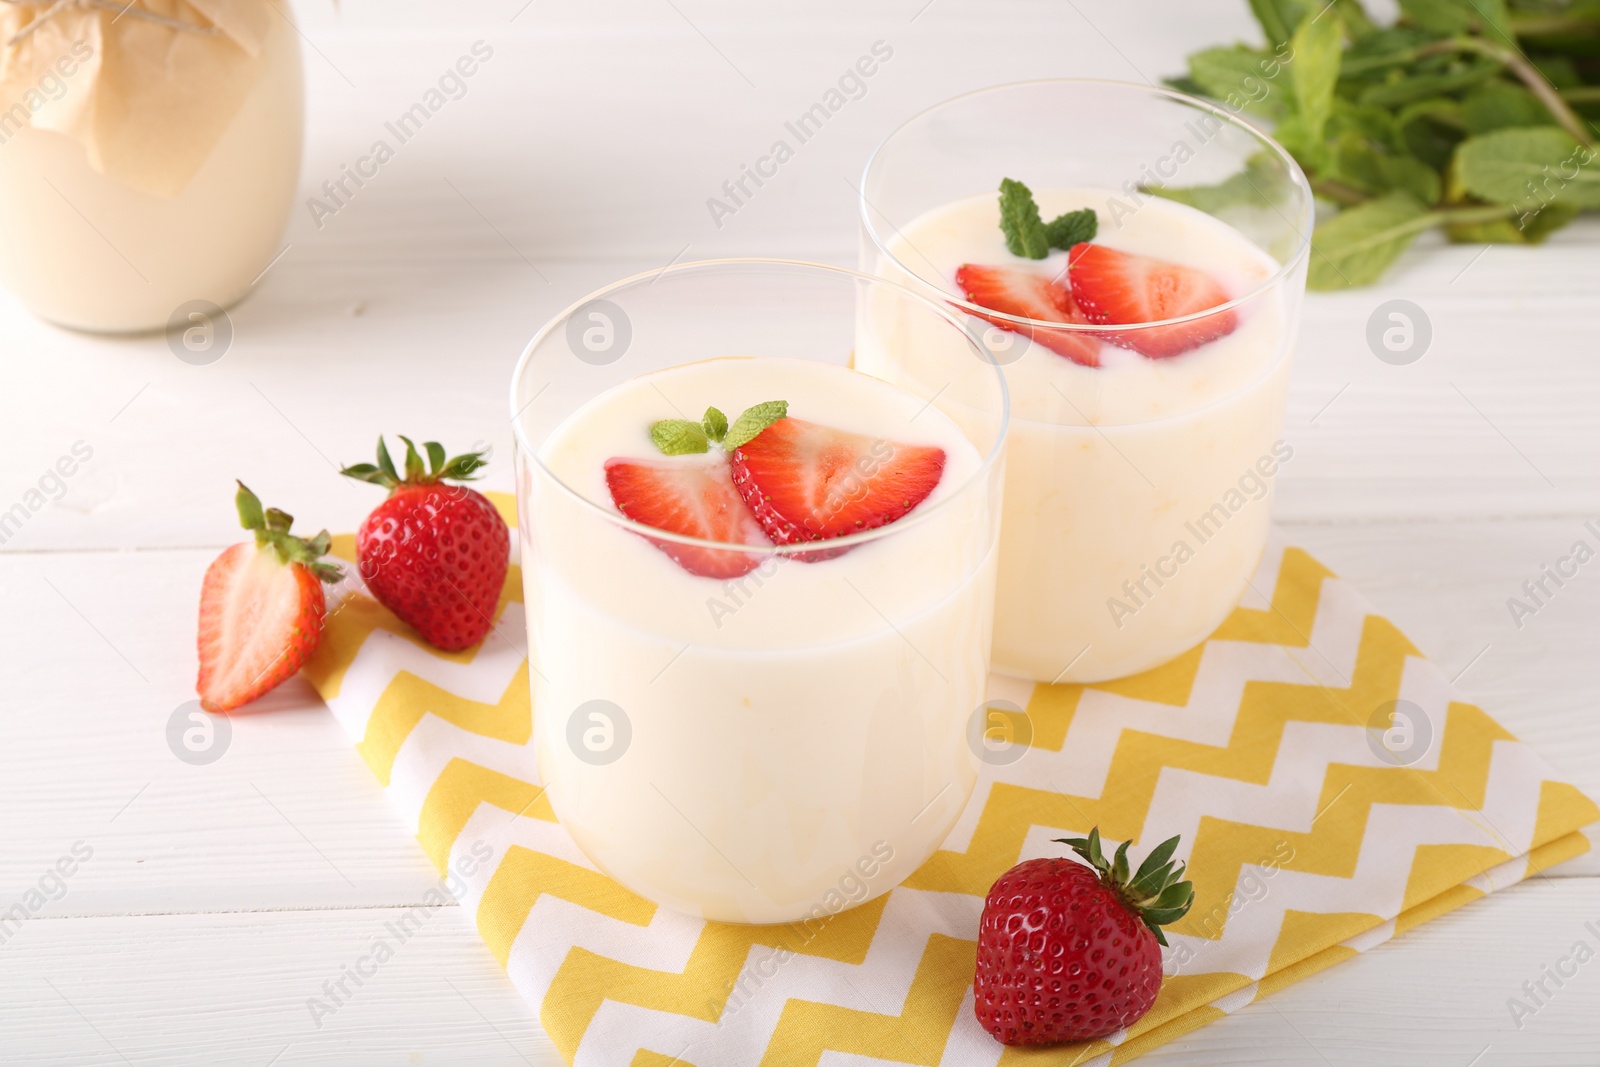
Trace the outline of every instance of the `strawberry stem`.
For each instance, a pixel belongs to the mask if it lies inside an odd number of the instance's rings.
[[[1053,839],[1068,846],[1097,871],[1103,884],[1115,892],[1125,905],[1139,917],[1162,946],[1168,945],[1162,927],[1183,917],[1192,906],[1194,894],[1192,883],[1182,879],[1186,865],[1171,861],[1180,839],[1175,836],[1157,845],[1131,875],[1127,854],[1132,841],[1121,842],[1110,862],[1105,857],[1098,827],[1094,827],[1086,838]]]
[[[476,472],[487,463],[484,452],[473,451],[449,459],[442,444],[434,441],[425,442],[421,447],[427,458],[426,465],[413,440],[403,435],[398,435],[406,445],[404,478],[398,471],[381,434],[376,448],[377,464],[363,463],[343,467],[339,473],[354,479],[379,485],[392,492],[400,487],[433,484],[442,481],[468,481],[476,479]]]
[[[254,532],[257,547],[272,547],[281,564],[299,563],[304,565],[324,583],[337,582],[343,574],[336,564],[321,559],[331,548],[331,536],[325,528],[309,540],[291,534],[293,516],[279,509],[263,507],[258,497],[239,480],[235,501],[241,527]]]

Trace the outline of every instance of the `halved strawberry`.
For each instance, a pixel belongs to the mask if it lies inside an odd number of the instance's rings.
[[[965,264],[957,270],[956,280],[969,301],[1005,314],[1049,322],[1087,323],[1066,284],[1032,270],[1008,267]],[[1022,335],[1084,366],[1099,366],[1099,339],[1081,332],[1028,326],[986,316],[980,316],[995,326]]]
[[[1128,324],[1152,322],[1195,314],[1228,302],[1229,297],[1219,283],[1203,271],[1152,257],[1136,255],[1095,244],[1079,243],[1069,251],[1069,274],[1071,289],[1082,313],[1092,322],[1104,324]],[[1180,324],[1106,335],[1107,340],[1155,359],[1176,356],[1230,333],[1239,325],[1235,311],[1228,310]]]
[[[769,540],[733,485],[728,462],[720,455],[702,462],[691,462],[612,458],[605,463],[605,477],[614,503],[625,516],[643,524],[678,535],[734,544],[771,546]],[[652,538],[646,538],[686,570],[699,576],[721,579],[738,578],[758,566],[765,557],[757,553],[705,548]]]
[[[869,530],[899,520],[923,501],[940,482],[947,456],[942,448],[895,443],[785,416],[731,452],[733,483],[773,542],[787,544],[823,540]],[[841,555],[847,548],[806,553],[798,557],[810,563]]]
[[[309,541],[289,534],[293,518],[276,509],[263,509],[255,495],[240,483],[235,499],[242,527],[255,531],[255,542],[231,545],[206,569],[199,611],[197,647],[199,662],[197,689],[203,707],[210,712],[225,712],[256,699],[295,673],[318,646],[324,623],[325,601],[321,582],[338,580],[339,568],[320,559],[328,550],[330,539],[325,530]]]

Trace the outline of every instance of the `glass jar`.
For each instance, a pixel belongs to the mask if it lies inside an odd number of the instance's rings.
[[[164,197],[137,190],[92,168],[85,146],[65,134],[24,125],[0,143],[0,280],[35,314],[58,325],[95,332],[134,332],[164,328],[177,310],[196,301],[227,307],[242,298],[280,251],[283,232],[295,199],[303,144],[304,102],[301,50],[295,29],[282,16],[273,13],[257,59],[263,72],[201,166],[176,196]]]

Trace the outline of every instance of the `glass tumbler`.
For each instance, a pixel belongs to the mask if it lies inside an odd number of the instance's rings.
[[[901,282],[961,313],[1006,370],[1013,406],[1001,542],[993,659],[997,671],[1045,682],[1095,682],[1136,673],[1170,660],[1206,639],[1236,605],[1265,547],[1273,481],[1294,452],[1281,438],[1287,378],[1304,283],[1312,221],[1312,194],[1298,166],[1279,145],[1222,106],[1150,86],[1086,80],[1048,80],[998,86],[957,97],[913,117],[882,142],[866,167],[860,198],[863,270]],[[1029,185],[1046,221],[1070,210],[1093,208],[1098,225],[1096,245],[1170,262],[1203,265],[1221,289],[1221,303],[1169,318],[1116,317],[1096,326],[1083,315],[1006,313],[972,300],[958,273],[968,262],[1036,272],[1070,289],[1075,271],[1087,270],[1082,246],[1034,261],[1011,254],[1003,240],[996,189],[1003,177]],[[937,384],[927,371],[952,362],[936,350],[951,339],[902,334],[890,344],[863,339],[857,366],[911,389]],[[1142,266],[1126,270],[1133,289],[1146,282]]]
[[[773,260],[725,260],[672,266],[602,288],[558,315],[535,335],[515,371],[511,396],[538,771],[557,816],[584,854],[611,878],[654,902],[709,919],[757,924],[821,918],[885,892],[932,855],[969,797],[982,752],[1008,401],[1001,369],[949,308],[889,281],[844,269]],[[823,542],[736,544],[676,534],[628,518],[610,499],[597,462],[620,440],[639,458],[653,454],[638,411],[695,420],[712,404],[734,419],[749,404],[787,398],[791,418],[874,427],[882,446],[935,433],[948,455],[938,494],[889,524]],[[850,368],[859,321],[864,318],[942,339],[928,388],[890,384]],[[722,463],[715,443],[684,463]],[[872,481],[865,465],[840,500]],[[711,559],[710,575],[680,564]]]

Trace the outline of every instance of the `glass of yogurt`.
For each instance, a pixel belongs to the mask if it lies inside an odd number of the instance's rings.
[[[1151,86],[1055,79],[1000,86],[957,97],[913,117],[885,140],[867,165],[860,196],[863,269],[923,292],[961,314],[1006,370],[1013,406],[1002,530],[993,657],[995,670],[1046,682],[1093,682],[1133,674],[1178,656],[1206,638],[1237,604],[1265,547],[1273,482],[1293,450],[1281,437],[1288,370],[1307,264],[1313,200],[1304,176],[1281,146],[1236,117],[1236,100],[1219,106]],[[936,349],[955,340],[888,328],[866,316],[857,344],[857,367],[913,391],[942,385],[943,368],[962,364]],[[1284,91],[1263,73],[1259,92]]]
[[[965,804],[987,747],[985,707],[1008,403],[1002,371],[950,309],[888,281],[848,270],[782,261],[740,260],[675,265],[602,288],[560,314],[534,336],[513,376],[512,407],[538,773],[558,817],[585,856],[606,875],[653,901],[712,920],[758,923],[819,919],[890,890],[937,849]],[[895,385],[850,367],[859,318],[941,341],[915,385]]]

